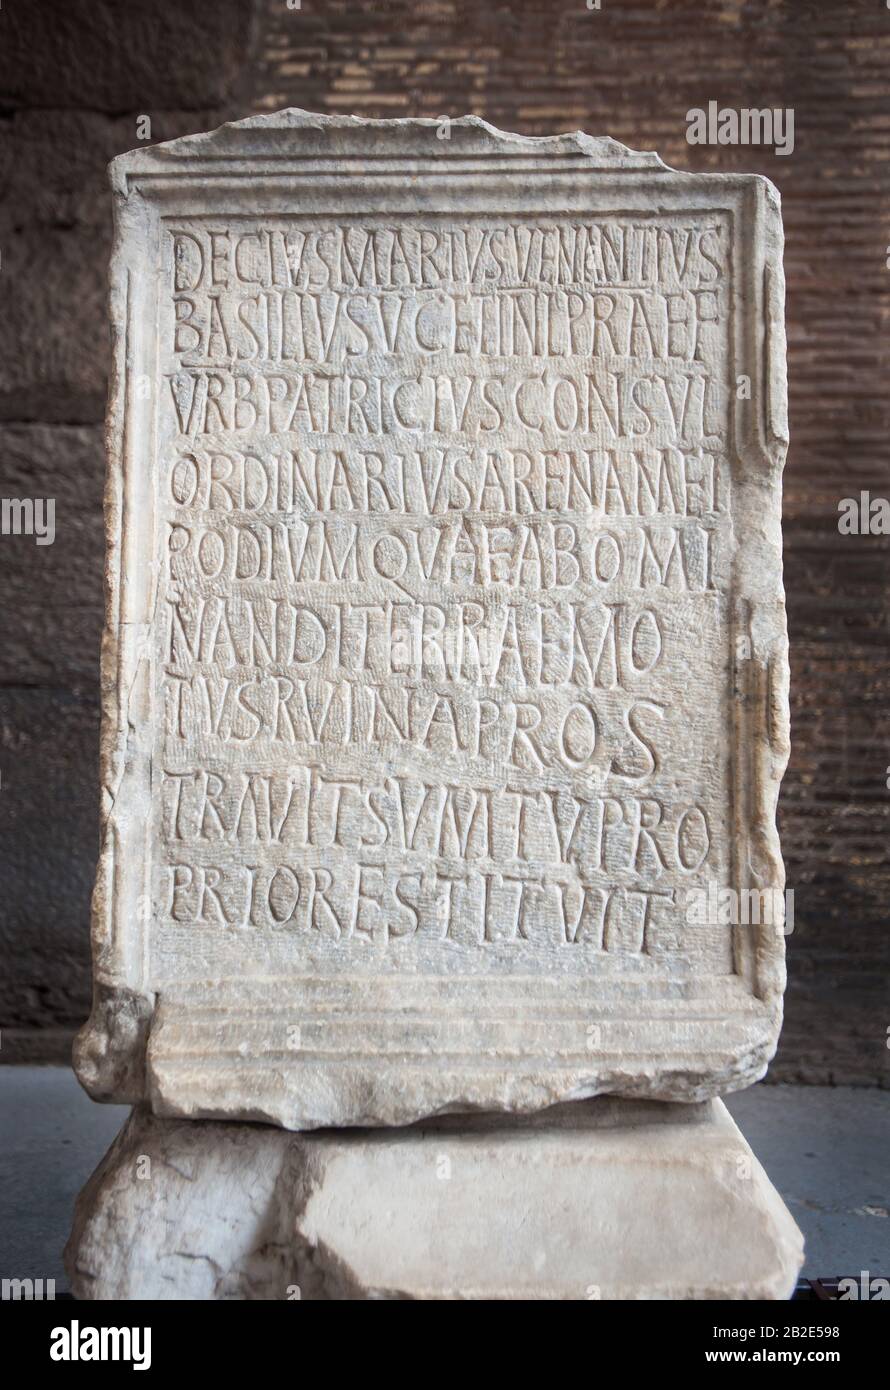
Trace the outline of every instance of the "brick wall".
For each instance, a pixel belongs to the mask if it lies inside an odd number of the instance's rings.
[[[890,12],[876,0],[602,0],[599,11],[578,0],[479,4],[477,0],[302,0],[301,9],[266,0],[252,27],[247,4],[160,0],[146,6],[100,3],[30,5],[11,0],[0,11],[0,133],[2,151],[0,370],[0,491],[57,495],[66,523],[36,566],[30,544],[4,551],[5,638],[0,649],[0,849],[5,887],[0,947],[13,966],[0,990],[0,1017],[8,1028],[0,1056],[46,1055],[83,1016],[88,993],[87,910],[95,844],[96,657],[100,622],[100,430],[106,356],[103,292],[109,217],[103,165],[111,155],[134,144],[136,114],[150,114],[153,139],[209,127],[229,110],[286,106],[378,116],[479,114],[506,129],[539,135],[579,127],[658,153],[677,168],[763,171],[782,191],[786,223],[792,444],[785,493],[786,578],[792,657],[792,758],[779,807],[789,883],[796,893],[786,1024],[772,1079],[888,1084],[890,855],[888,594],[890,538],[839,535],[837,501],[865,489],[890,497],[887,385],[890,209]],[[714,100],[721,106],[794,108],[795,148],[788,158],[761,148],[689,146],[685,112]]]
[[[242,111],[252,31],[252,7],[241,0],[157,0],[145,5],[117,0],[7,0],[0,8],[0,496],[55,497],[57,534],[54,544],[37,549],[33,537],[3,537],[0,565],[0,1061],[68,1059],[72,1034],[89,1012],[89,903],[98,845],[98,662],[103,600],[103,421],[109,352],[105,281],[112,234],[106,166],[111,157],[138,144],[137,118],[149,116],[153,141],[212,127]]]

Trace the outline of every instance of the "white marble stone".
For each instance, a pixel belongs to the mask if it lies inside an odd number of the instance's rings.
[[[599,1094],[696,1102],[760,1077],[776,1045],[785,975],[782,926],[719,921],[713,893],[780,892],[784,882],[774,810],[788,749],[786,636],[781,576],[780,494],[786,427],[781,220],[775,188],[760,176],[681,174],[604,138],[506,136],[480,121],[370,121],[286,111],[123,156],[112,163],[116,229],[111,301],[116,350],[108,429],[108,607],[103,659],[102,852],[94,903],[95,1010],[76,1047],[77,1074],[95,1097],[146,1103],[159,1115],[264,1120],[289,1128],[402,1124],[448,1110],[528,1111]]]
[[[601,1100],[562,1106],[525,1122],[507,1118],[447,1120],[409,1129],[291,1135],[269,1126],[164,1120],[135,1112],[81,1197],[65,1260],[74,1294],[79,1299],[670,1299],[780,1299],[789,1298],[802,1262],[802,1238],[784,1205],[720,1101],[691,1105]]]

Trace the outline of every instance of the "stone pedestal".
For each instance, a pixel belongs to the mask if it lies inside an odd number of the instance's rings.
[[[528,1119],[456,1116],[405,1129],[298,1134],[260,1125],[161,1119],[137,1109],[81,1195],[65,1257],[73,1291],[80,1299],[342,1299],[363,1298],[482,1299],[779,1299],[789,1298],[802,1262],[803,1237],[721,1101],[687,1105],[602,1099],[562,1106]]]

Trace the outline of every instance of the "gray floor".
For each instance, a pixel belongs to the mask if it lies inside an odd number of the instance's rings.
[[[758,1086],[729,1099],[729,1108],[804,1232],[808,1249],[804,1273],[811,1277],[869,1273],[890,1276],[890,1093],[849,1088]],[[55,1278],[57,1293],[68,1287],[60,1261],[76,1194],[108,1146],[127,1113],[126,1108],[92,1104],[66,1069],[4,1066],[0,1074],[0,1277]]]
[[[728,1108],[791,1211],[806,1239],[805,1277],[858,1275],[863,1271],[890,1277],[890,1092],[873,1089],[770,1085],[758,1085],[727,1099]]]
[[[56,1279],[56,1293],[69,1288],[60,1257],[69,1233],[74,1200],[80,1188],[101,1158],[128,1114],[128,1107],[93,1104],[66,1067],[1,1066],[0,1075],[0,1277]]]

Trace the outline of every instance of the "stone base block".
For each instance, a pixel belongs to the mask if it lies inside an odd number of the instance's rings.
[[[784,1299],[790,1296],[804,1256],[801,1233],[721,1101],[690,1105],[600,1099],[561,1106],[528,1119],[454,1116],[406,1129],[292,1133],[260,1125],[163,1119],[135,1110],[79,1199],[65,1262],[75,1295],[81,1299],[712,1299]]]

